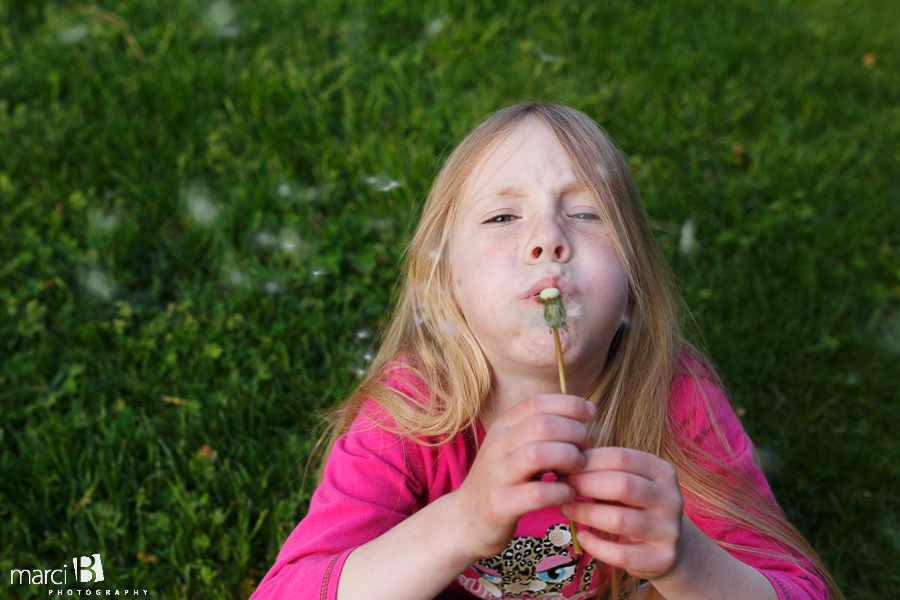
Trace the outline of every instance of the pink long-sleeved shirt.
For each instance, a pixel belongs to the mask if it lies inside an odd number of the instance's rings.
[[[393,435],[372,423],[393,421],[373,400],[367,400],[348,432],[337,440],[325,466],[322,482],[312,496],[309,511],[288,538],[270,570],[250,600],[335,600],[343,563],[354,549],[376,538],[434,500],[459,488],[476,457],[476,436],[479,447],[486,434],[479,422],[475,433],[461,432],[440,449],[419,444],[414,440]],[[504,553],[477,561],[444,590],[447,596],[484,599],[525,598],[584,600],[593,598],[604,575],[588,554],[574,555],[567,521],[557,506],[527,513],[520,519],[515,534]],[[721,391],[706,378],[697,382],[680,374],[673,383],[668,417],[682,436],[683,447],[699,447],[744,472],[750,485],[776,503],[770,489],[753,457],[753,446]],[[756,568],[769,579],[781,600],[828,600],[826,587],[806,560],[797,555],[796,561],[758,556],[752,552],[731,551],[738,559]],[[700,509],[694,510],[686,497],[685,514],[709,537],[762,550],[780,551],[774,542]],[[386,383],[427,403],[428,391],[424,383],[403,369],[406,359],[400,355],[389,368]],[[729,447],[725,448],[712,433],[710,421],[697,393],[698,384],[704,387]],[[719,469],[713,462],[705,462],[704,468]],[[543,480],[553,481],[555,476],[548,472]],[[395,582],[399,590],[405,582]]]

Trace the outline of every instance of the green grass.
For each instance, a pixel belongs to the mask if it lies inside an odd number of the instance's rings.
[[[76,11],[77,3],[0,0],[0,575],[0,597],[46,596],[46,587],[9,586],[9,568],[49,569],[80,554],[101,553],[109,588],[146,588],[154,598],[228,598],[248,596],[307,507],[313,486],[301,476],[314,439],[312,411],[336,404],[351,391],[384,323],[400,258],[439,163],[479,119],[498,108],[526,100],[566,102],[587,112],[611,133],[629,159],[661,245],[674,267],[703,341],[726,378],[778,498],[853,600],[900,595],[900,472],[898,366],[900,359],[900,66],[896,44],[900,10],[895,0],[744,1],[446,2],[413,7],[404,2],[107,2],[101,6],[123,18],[145,58],[141,59],[110,20]],[[681,227],[692,219],[697,244],[680,250]],[[392,179],[403,185],[379,192]]]

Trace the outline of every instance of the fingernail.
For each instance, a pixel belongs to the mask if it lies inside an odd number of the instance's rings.
[[[567,505],[563,505],[561,511],[562,509],[562,514],[567,517],[571,516],[572,511],[571,507]]]
[[[594,404],[589,401],[585,401],[587,406],[588,411],[591,417],[592,417],[596,414],[597,410],[597,408]]]

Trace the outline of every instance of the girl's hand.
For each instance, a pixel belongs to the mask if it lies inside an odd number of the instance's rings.
[[[596,408],[581,397],[559,394],[541,394],[522,401],[504,413],[491,424],[469,472],[460,487],[452,493],[461,521],[460,532],[477,558],[493,556],[503,551],[513,537],[519,518],[530,511],[574,501],[576,494],[570,485],[564,482],[531,481],[541,470],[574,473],[581,471],[586,465],[584,450],[587,444],[586,422],[596,414]]]
[[[568,483],[574,487],[578,496],[598,499],[599,503],[571,502],[562,507],[563,514],[576,522],[607,533],[624,536],[621,542],[606,540],[579,527],[578,539],[585,551],[601,561],[624,570],[634,576],[652,581],[668,575],[678,565],[682,555],[682,538],[683,501],[674,467],[666,461],[652,454],[630,449],[615,447],[604,447],[586,450],[587,463],[583,471],[566,477]]]

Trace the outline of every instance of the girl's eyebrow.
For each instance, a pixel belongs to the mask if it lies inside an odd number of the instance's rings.
[[[478,196],[473,204],[473,207],[486,200],[497,198],[505,198],[521,196],[525,194],[524,188],[514,184],[512,185],[508,185],[501,188],[490,188]]]
[[[519,197],[526,194],[525,189],[515,184],[511,184],[500,188],[490,188],[478,196],[473,204],[473,208],[479,204],[489,199]],[[560,191],[560,195],[575,193],[586,191],[585,187],[578,181],[570,181],[565,184]]]

